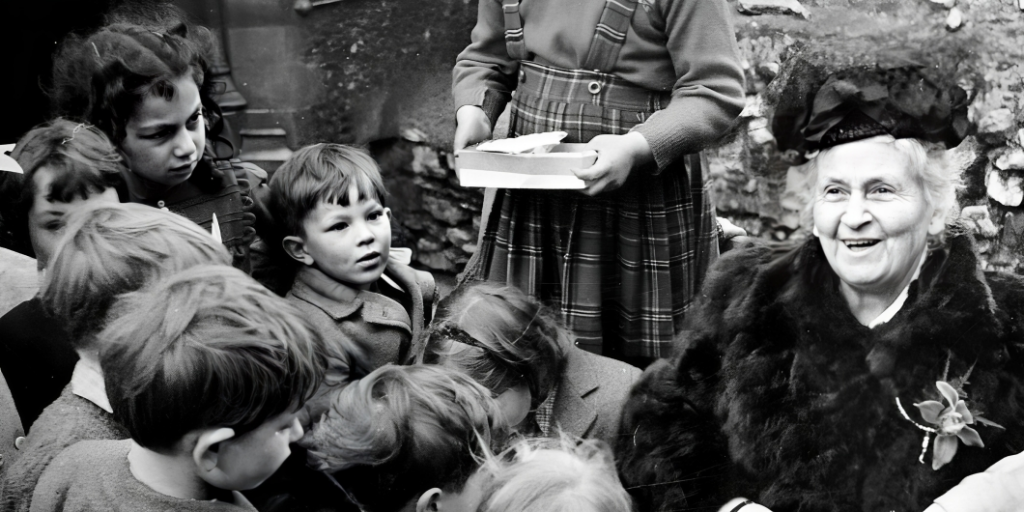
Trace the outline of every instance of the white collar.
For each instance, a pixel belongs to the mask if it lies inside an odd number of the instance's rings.
[[[76,395],[94,404],[109,413],[113,414],[105,389],[105,382],[98,362],[89,357],[84,357],[80,352],[80,357],[74,368],[70,383],[72,392]]]

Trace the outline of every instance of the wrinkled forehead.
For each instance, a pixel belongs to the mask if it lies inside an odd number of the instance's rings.
[[[920,181],[921,177],[915,169],[910,156],[900,150],[894,145],[888,142],[868,139],[840,145],[823,151],[815,159],[814,168],[816,175],[816,182],[820,184],[834,181],[859,182],[874,180],[907,180]]]

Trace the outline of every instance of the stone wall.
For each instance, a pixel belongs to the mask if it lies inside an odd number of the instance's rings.
[[[747,75],[748,107],[730,141],[713,150],[711,165],[719,214],[732,219],[756,235],[779,240],[805,235],[799,225],[799,212],[804,206],[796,192],[805,167],[792,165],[777,150],[766,117],[771,114],[763,105],[772,103],[772,79],[799,61],[816,61],[824,69],[869,61],[882,51],[904,51],[916,61],[955,74],[959,84],[973,96],[968,115],[978,130],[950,154],[951,160],[965,172],[966,188],[959,194],[964,224],[974,232],[988,267],[1024,274],[1024,216],[1022,184],[1024,177],[1024,69],[1024,9],[1019,0],[946,0],[939,2],[928,0],[819,0],[815,1],[737,0],[737,9],[770,14],[741,14],[736,17],[736,31]]]
[[[955,153],[956,161],[966,170],[968,187],[961,194],[966,224],[975,231],[988,266],[1024,274],[1024,210],[1021,206],[1024,175],[1024,108],[1021,92],[1024,87],[1024,13],[1018,0],[852,0],[730,0],[747,78],[748,106],[733,133],[711,152],[711,169],[719,211],[755,235],[777,240],[805,236],[799,226],[800,201],[793,189],[803,170],[778,153],[768,126],[765,96],[771,94],[770,81],[785,70],[793,57],[812,54],[827,68],[869,58],[880,48],[905,48],[928,65],[940,65],[954,73],[973,96],[969,115],[979,128]],[[323,7],[310,13],[304,29],[309,36],[303,58],[308,68],[317,70],[323,93],[309,110],[311,119],[301,131],[303,142],[326,140],[369,144],[383,166],[392,195],[391,205],[419,264],[442,272],[457,272],[475,249],[481,191],[458,187],[450,152],[453,119],[449,89],[451,64],[467,42],[475,17],[475,0],[436,0],[428,2],[346,0],[338,8]]]

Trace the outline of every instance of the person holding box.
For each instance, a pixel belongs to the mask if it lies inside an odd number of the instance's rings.
[[[584,349],[641,364],[667,352],[707,267],[717,255],[717,230],[702,150],[725,132],[744,106],[743,79],[736,43],[724,0],[616,0],[585,2],[522,0],[481,0],[471,43],[459,56],[452,75],[456,112],[455,150],[492,137],[494,123],[511,99],[510,137],[559,129],[569,134],[563,142],[586,143],[599,154],[594,166],[575,172],[586,184],[583,194],[565,190],[497,190],[489,216],[482,221],[482,244],[468,268],[467,277],[511,284],[556,306]]]

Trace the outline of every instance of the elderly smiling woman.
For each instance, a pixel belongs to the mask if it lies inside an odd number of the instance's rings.
[[[926,150],[926,141],[957,143],[966,125],[957,97],[910,72],[896,82],[891,74],[853,73],[832,78],[819,89],[802,135],[808,149],[821,150],[811,162],[807,220],[813,234],[802,247],[780,256],[762,247],[731,251],[711,269],[688,332],[679,341],[673,358],[657,362],[645,372],[626,406],[618,449],[621,477],[642,511],[758,509],[757,503],[776,511],[921,511],[963,479],[1024,448],[1024,280],[1014,276],[983,273],[971,237],[947,226],[955,216],[958,175],[943,164],[940,152]],[[908,86],[933,102],[928,109],[905,108]],[[928,112],[927,119],[906,112]]]

